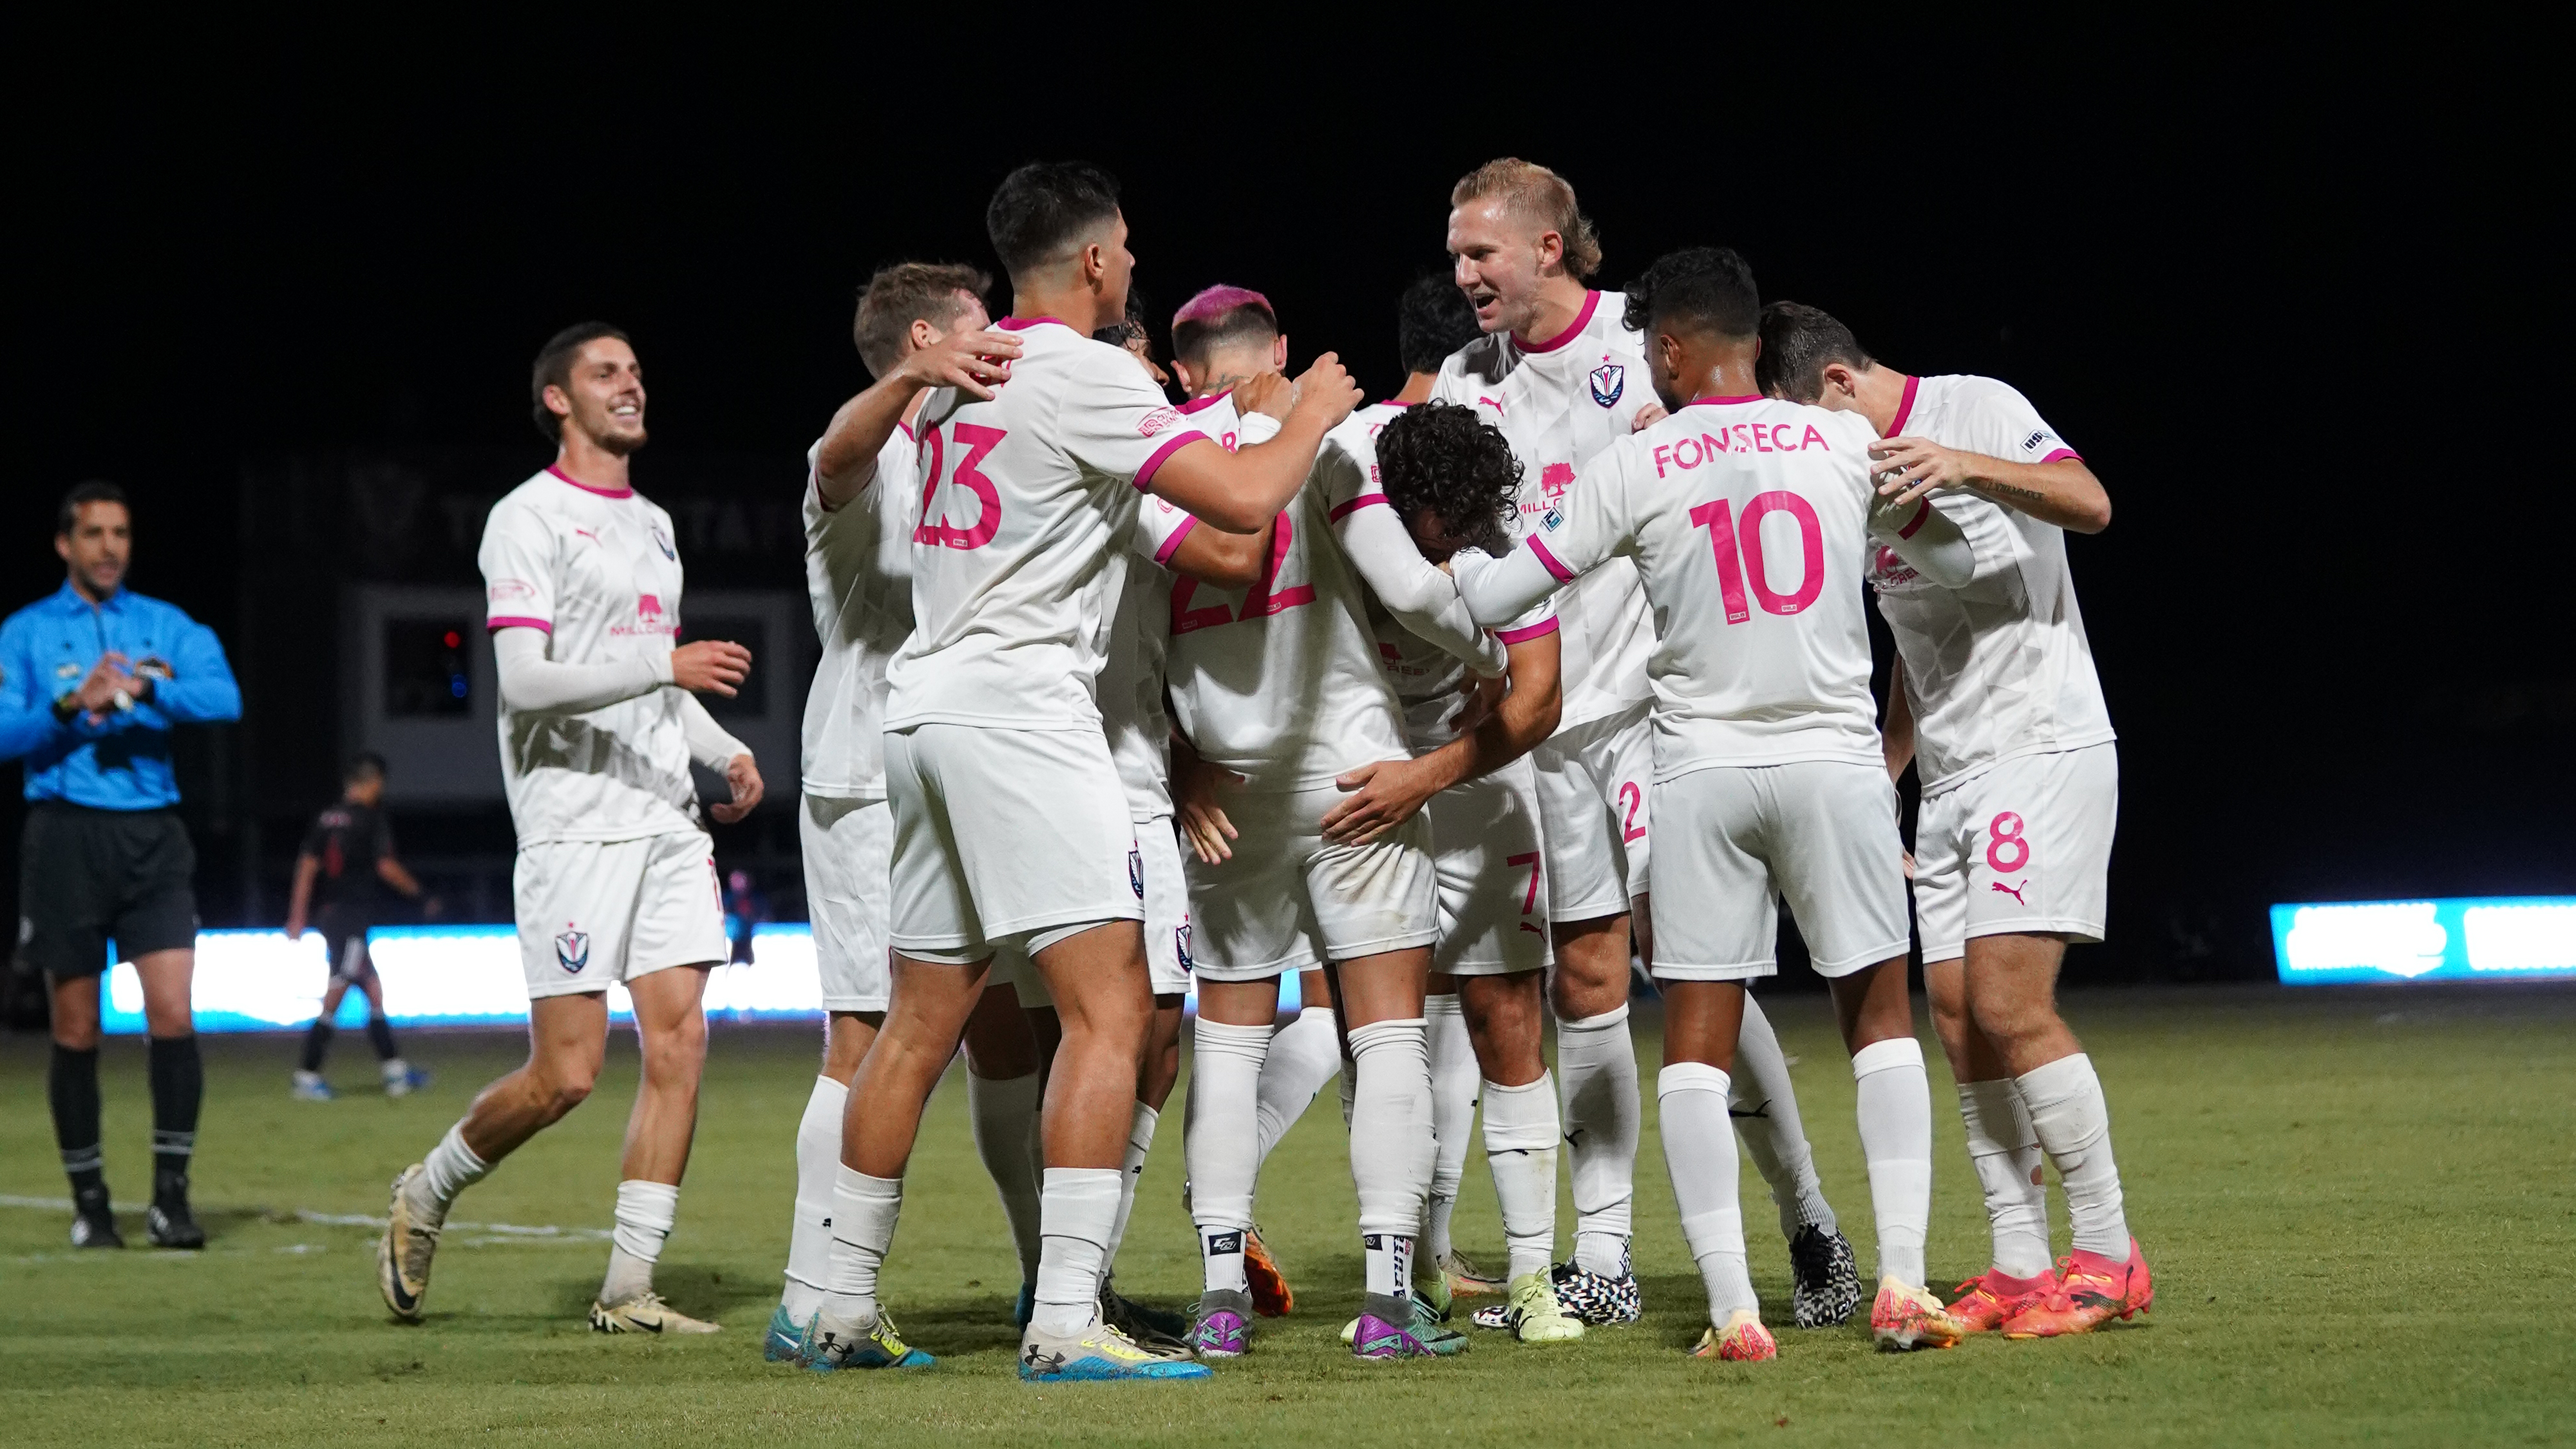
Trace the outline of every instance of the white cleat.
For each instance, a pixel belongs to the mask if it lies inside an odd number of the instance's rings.
[[[594,1331],[602,1333],[638,1333],[659,1335],[710,1334],[720,1331],[722,1325],[692,1318],[677,1311],[656,1293],[648,1292],[615,1305],[593,1304],[590,1311],[590,1325]]]
[[[390,1197],[387,1227],[378,1244],[377,1264],[380,1292],[394,1316],[408,1322],[420,1322],[432,1263],[441,1228],[424,1222],[411,1204],[407,1188],[426,1171],[422,1163],[411,1164],[395,1179]]]

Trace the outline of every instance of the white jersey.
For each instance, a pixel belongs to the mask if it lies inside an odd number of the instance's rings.
[[[682,575],[669,515],[630,489],[608,493],[549,468],[504,495],[488,516],[477,559],[487,590],[488,628],[531,627],[547,633],[549,660],[589,666],[670,653],[679,635]],[[576,714],[521,712],[500,705],[498,731],[507,795],[520,847],[556,841],[619,841],[700,828],[678,687],[666,685],[601,708]]]
[[[821,649],[802,721],[801,764],[802,792],[816,797],[885,799],[882,735],[887,663],[912,630],[910,505],[917,452],[909,427],[899,427],[877,454],[871,478],[838,508],[824,509],[816,469],[820,442],[808,450],[809,475],[803,503],[808,594]]]
[[[1204,435],[1188,426],[1129,354],[1050,319],[1013,319],[996,325],[1021,334],[1024,351],[990,402],[950,389],[934,390],[914,423],[921,450],[916,486],[913,568],[914,631],[888,665],[887,730],[932,722],[1021,730],[1102,729],[1095,691],[1121,573],[1111,560],[1134,524],[1137,495],[1168,456]]]
[[[1507,333],[1483,335],[1445,361],[1434,389],[1435,399],[1473,407],[1503,432],[1524,470],[1516,537],[1543,526],[1600,450],[1631,433],[1637,411],[1654,402],[1641,334],[1624,325],[1624,309],[1617,296],[1593,291],[1572,327],[1545,344],[1523,347]],[[1650,697],[1645,665],[1654,638],[1635,568],[1616,559],[1559,594],[1554,606],[1563,626],[1563,709],[1559,731],[1619,713]]]
[[[1167,565],[1198,520],[1167,500],[1152,498],[1140,501],[1098,692],[1104,727],[1133,818],[1140,823],[1174,812],[1169,791],[1169,719],[1164,702],[1173,579]],[[1231,452],[1240,444],[1264,442],[1278,432],[1278,422],[1264,414],[1241,417],[1227,393],[1181,407],[1188,424]]]
[[[1876,502],[1866,449],[1876,436],[1859,416],[1757,397],[1701,400],[1602,452],[1569,494],[1559,519],[1529,534],[1526,545],[1560,582],[1623,555],[1636,560],[1658,639],[1648,666],[1654,688],[1655,778],[1659,782],[1700,768],[1830,760],[1878,765],[1881,761],[1861,579]]]
[[[1935,505],[1969,537],[1977,553],[1977,575],[1967,586],[1950,590],[1922,577],[1889,549],[1879,549],[1871,577],[1903,661],[1924,790],[1933,792],[1983,765],[2025,754],[2070,750],[2115,739],[2072,583],[2062,528],[1964,491],[1937,494]],[[1986,377],[1955,375],[1910,378],[1889,436],[1920,435],[1951,448],[2033,465],[2076,456],[2016,389]]]

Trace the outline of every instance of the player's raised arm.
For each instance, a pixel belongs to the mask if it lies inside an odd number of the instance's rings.
[[[1325,353],[1297,379],[1295,400],[1275,440],[1230,454],[1204,437],[1182,445],[1139,483],[1219,529],[1238,534],[1258,533],[1300,489],[1311,471],[1325,434],[1347,417],[1360,400],[1360,391],[1334,353]]]
[[[1926,577],[1946,588],[1958,588],[1970,582],[1977,573],[1978,555],[1962,530],[1926,497],[1909,504],[1884,496],[1873,499],[1869,515],[1869,533],[1873,540],[1889,548]]]
[[[1379,600],[1407,631],[1469,665],[1480,678],[1500,675],[1505,663],[1501,650],[1469,614],[1452,581],[1435,563],[1465,542],[1500,543],[1504,514],[1520,474],[1502,437],[1461,407],[1428,403],[1415,406],[1390,421],[1376,439],[1376,482],[1361,461],[1340,445],[1327,445],[1317,467],[1328,489],[1330,511],[1343,551]],[[1467,521],[1452,526],[1439,507],[1419,507],[1417,498],[1434,497],[1427,479],[1434,473],[1474,474],[1476,501],[1446,510],[1466,514]],[[1459,449],[1472,449],[1485,465],[1477,469]]]
[[[840,406],[818,446],[814,481],[824,509],[836,509],[874,480],[877,458],[899,425],[905,424],[924,391],[948,386],[976,399],[989,399],[1009,374],[1011,362],[1021,354],[1022,341],[1008,332],[987,330],[987,311],[977,291],[985,278],[969,267],[907,263],[881,271],[870,283],[852,330],[862,357],[878,381]]]
[[[1907,504],[1937,492],[1963,489],[2072,532],[2094,534],[2108,527],[2112,509],[2105,489],[2081,458],[2067,449],[2045,462],[2027,463],[1944,446],[1926,437],[1898,436],[1879,440],[1868,449],[1881,474],[1880,493],[1895,504]]]

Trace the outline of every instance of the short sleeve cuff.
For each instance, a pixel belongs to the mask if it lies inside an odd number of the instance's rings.
[[[533,628],[551,635],[551,620],[526,616],[492,615],[487,620],[487,633],[505,628],[520,627]]]
[[[2042,465],[2066,459],[2082,461],[2082,455],[2070,448],[2060,447],[2052,451],[2037,462]]]
[[[1517,644],[1559,632],[1559,618],[1553,615],[1539,622],[1524,627],[1495,630],[1495,637],[1506,646]]]
[[[1154,560],[1158,565],[1169,566],[1171,559],[1186,537],[1197,527],[1198,519],[1193,515],[1185,515],[1183,521],[1162,543],[1154,555]]]
[[[1532,552],[1549,574],[1560,582],[1571,582],[1575,577],[1575,573],[1556,558],[1540,538],[1533,534],[1525,539]]]
[[[1334,506],[1329,511],[1329,521],[1338,522],[1353,512],[1372,505],[1387,505],[1387,499],[1381,491],[1359,495]]]
[[[1134,485],[1140,492],[1148,489],[1151,479],[1169,457],[1190,443],[1208,441],[1204,434],[1193,429],[1176,433],[1158,446],[1134,475]]]

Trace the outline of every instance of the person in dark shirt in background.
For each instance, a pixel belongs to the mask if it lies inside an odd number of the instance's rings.
[[[400,1057],[387,1016],[382,983],[368,955],[367,934],[383,913],[386,887],[414,901],[423,898],[420,884],[397,860],[389,824],[380,808],[386,777],[386,763],[376,754],[362,753],[352,760],[345,775],[343,798],[317,816],[299,851],[285,931],[290,940],[300,939],[309,921],[323,935],[330,953],[331,973],[317,1017],[308,1028],[300,1064],[293,1075],[292,1097],[325,1102],[337,1095],[319,1073],[334,1031],[333,1020],[346,993],[353,986],[363,993],[370,1009],[367,1030],[380,1062],[385,1094],[398,1098],[427,1083],[428,1077]]]

